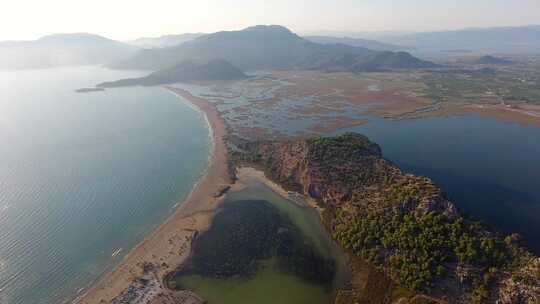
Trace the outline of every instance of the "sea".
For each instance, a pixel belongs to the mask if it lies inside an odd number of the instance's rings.
[[[125,254],[176,210],[188,195],[206,167],[211,146],[208,127],[202,115],[163,88],[124,88],[88,93],[75,93],[76,89],[93,86],[97,83],[121,78],[141,76],[143,72],[115,71],[93,66],[0,72],[0,207],[0,304],[42,304],[69,302],[122,260]]]

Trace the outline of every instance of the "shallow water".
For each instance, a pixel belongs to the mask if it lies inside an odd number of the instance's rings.
[[[162,88],[135,88],[117,89],[85,94],[75,93],[75,89],[91,86],[102,81],[136,76],[140,73],[112,71],[95,67],[77,67],[27,71],[0,71],[0,141],[0,154],[2,158],[0,165],[0,303],[18,304],[57,303],[70,298],[117,263],[130,249],[174,211],[177,203],[185,198],[206,165],[209,148],[208,129],[201,115]]]
[[[296,276],[276,271],[274,263],[270,260],[257,272],[255,276],[248,279],[234,278],[225,280],[221,279],[212,279],[199,276],[188,276],[181,279],[183,285],[195,291],[206,299],[209,304],[231,304],[235,303],[240,304],[244,303],[272,304],[278,303],[283,304],[308,304],[327,303],[330,295],[319,286],[307,283]]]
[[[209,278],[198,275],[189,275],[180,277],[178,281],[183,287],[193,290],[212,304],[245,303],[304,303],[308,304],[327,303],[331,297],[330,291],[323,286],[308,282],[293,274],[280,271],[276,265],[276,258],[270,258],[264,262],[255,275],[246,277],[240,276],[224,279]],[[252,181],[246,189],[229,194],[226,203],[244,201],[248,204],[252,201],[266,201],[278,209],[281,214],[286,217],[300,230],[306,241],[311,243],[323,256],[335,259],[337,268],[335,278],[332,286],[341,286],[346,276],[345,263],[345,258],[342,252],[333,244],[313,209],[297,205],[283,198],[261,183]]]

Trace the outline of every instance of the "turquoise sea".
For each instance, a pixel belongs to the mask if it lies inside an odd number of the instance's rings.
[[[70,299],[118,263],[127,252],[161,223],[186,197],[206,166],[210,145],[207,126],[202,116],[173,95],[161,88],[129,88],[82,94],[73,92],[78,88],[91,86],[102,81],[138,76],[138,72],[113,71],[97,67],[72,67],[55,69],[0,72],[0,221],[0,304],[60,303]]]

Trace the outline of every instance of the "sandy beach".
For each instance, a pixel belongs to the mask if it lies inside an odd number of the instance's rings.
[[[208,229],[217,206],[224,200],[224,196],[216,197],[217,193],[225,186],[230,184],[227,169],[227,149],[223,138],[226,134],[226,127],[213,104],[205,100],[194,96],[184,90],[168,87],[170,91],[188,101],[197,109],[203,113],[208,123],[213,144],[212,150],[207,169],[188,197],[169,219],[128,253],[117,267],[102,278],[87,291],[80,296],[75,302],[85,304],[111,303],[121,295],[125,294],[130,289],[134,289],[134,282],[141,278],[154,280],[150,296],[142,296],[138,303],[198,303],[194,297],[184,294],[176,295],[164,288],[162,280],[163,276],[185,262],[189,255],[192,241],[196,235]]]
[[[310,207],[316,210],[319,214],[321,216],[323,209],[317,204],[316,200],[312,198],[293,191],[288,191],[278,184],[266,177],[265,173],[257,168],[249,167],[237,167],[236,170],[236,176],[238,180],[236,182],[231,188],[231,192],[238,191],[242,190],[246,185],[249,180],[256,180],[262,183],[269,188],[274,192],[294,203],[303,207]]]

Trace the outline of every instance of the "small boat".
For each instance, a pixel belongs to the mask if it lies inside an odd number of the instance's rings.
[[[117,249],[117,250],[113,252],[111,256],[114,257],[118,255],[122,250],[122,248],[121,248]]]

